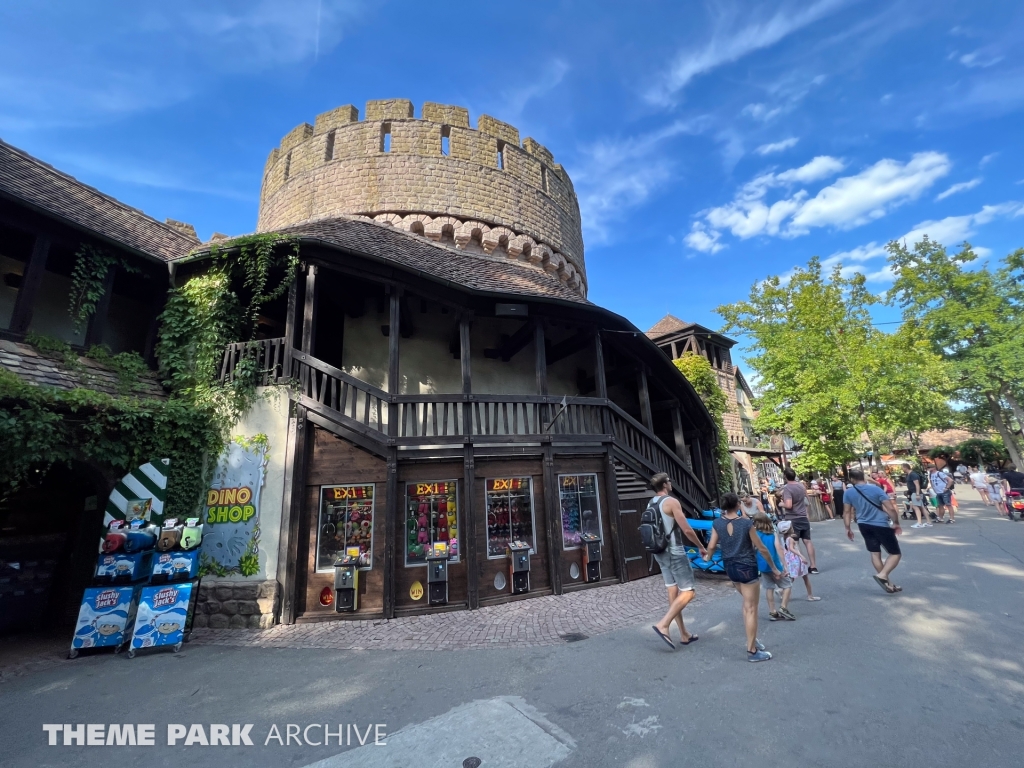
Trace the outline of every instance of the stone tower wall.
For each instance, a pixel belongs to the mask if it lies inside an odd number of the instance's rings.
[[[269,155],[264,173],[257,231],[267,231],[345,214],[367,216],[437,240],[450,240],[458,247],[536,263],[585,295],[585,267],[578,201],[567,173],[546,148],[529,137],[521,142],[517,128],[482,114],[475,129],[470,127],[468,111],[462,107],[425,103],[421,118],[414,118],[412,103],[406,100],[368,101],[364,120],[359,120],[358,110],[349,104],[319,115],[312,126],[305,122],[289,132]]]

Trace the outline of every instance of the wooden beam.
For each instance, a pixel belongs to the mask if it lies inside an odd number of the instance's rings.
[[[606,400],[608,396],[603,347],[600,332],[594,334],[595,358],[595,382],[598,397]]]
[[[686,446],[682,421],[681,407],[677,404],[671,411],[672,415],[675,449],[677,456],[688,466],[690,466],[690,458],[688,454]]]
[[[459,318],[458,329],[462,384],[462,393],[467,395],[472,393],[471,347],[471,337],[470,333],[471,329],[469,316],[464,314]]]
[[[468,606],[471,610],[479,608],[479,575],[477,541],[477,519],[475,513],[475,464],[473,444],[467,441],[463,447],[463,458],[464,472],[463,479],[461,531],[462,554],[466,562]]]
[[[388,336],[389,365],[388,370],[388,386],[387,391],[391,394],[398,394],[400,389],[399,382],[400,369],[399,360],[400,333],[390,332]],[[401,327],[401,301],[398,289],[392,288],[390,299],[389,326],[392,330]],[[389,418],[389,434],[393,436],[397,434],[397,422]],[[395,403],[391,403],[392,415],[397,419],[397,408]]]
[[[310,265],[307,269],[304,303],[301,350],[311,356],[315,351],[313,347],[315,338],[316,310],[317,299],[316,288],[316,277],[318,269],[317,265]]]
[[[113,287],[117,272],[116,264],[108,268],[102,286],[102,294],[96,305],[93,315],[89,319],[84,342],[86,348],[102,343],[106,330],[107,320],[113,292]]]
[[[299,278],[297,273],[288,290],[285,329],[286,346],[291,347],[295,346],[296,338],[297,317],[296,317],[298,294],[298,282]]]
[[[484,349],[484,357],[491,359],[500,359],[504,362],[508,362],[534,338],[534,324],[527,321],[510,337],[505,340],[498,349]]]
[[[548,390],[547,370],[548,358],[546,352],[545,330],[543,322],[539,319],[534,321],[532,329],[535,343],[535,366],[537,393],[540,395],[548,395]]]
[[[297,571],[299,532],[305,500],[309,435],[312,431],[306,419],[306,408],[297,404],[289,433],[292,443],[292,451],[286,455],[285,476],[285,488],[289,489],[282,512],[281,529],[285,534],[280,543],[277,579],[281,585],[282,597],[280,623],[294,624],[298,606],[297,586],[299,582]]]
[[[9,330],[14,333],[23,334],[27,332],[31,324],[34,305],[37,294],[42,281],[50,248],[50,239],[49,235],[41,233],[36,235],[32,252],[26,265],[9,324]]]
[[[612,556],[620,583],[628,581],[622,539],[618,492],[613,450],[610,445],[606,445],[604,471],[606,503],[606,509],[605,514],[609,515],[611,534]]]
[[[548,555],[549,576],[552,590],[555,595],[562,594],[561,567],[561,537],[560,533],[561,521],[560,513],[561,509],[553,458],[553,450],[550,443],[546,443],[543,447],[543,476],[546,526],[545,531]]]
[[[397,473],[397,448],[393,447],[388,448],[385,514],[385,538],[383,572],[383,610],[385,618],[394,618],[396,609],[396,570],[397,548],[397,532],[403,507]]]
[[[643,425],[649,430],[653,432],[653,420],[646,372],[645,368],[641,366],[637,375],[638,388],[641,414]]]
[[[679,356],[678,351],[678,347],[677,342],[673,341],[670,346],[671,346],[671,356],[673,360],[678,359]]]
[[[564,341],[554,345],[547,351],[547,364],[550,365],[555,363],[582,349],[590,343],[593,331],[589,329],[579,331],[575,335]]]

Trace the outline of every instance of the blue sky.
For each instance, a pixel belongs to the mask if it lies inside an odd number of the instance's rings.
[[[888,239],[927,234],[951,245],[967,239],[994,257],[1024,245],[1024,157],[1020,151],[1024,105],[1024,3],[975,0],[822,0],[803,2],[520,2],[516,4],[325,0],[141,4],[97,1],[83,4],[35,2],[0,9],[0,137],[159,219],[191,221],[205,240],[214,230],[234,235],[254,230],[261,172],[268,152],[294,126],[340,104],[395,97],[459,104],[512,123],[550,148],[573,178],[583,213],[590,298],[647,328],[667,312],[719,328],[715,306],[744,297],[755,280],[785,272],[815,255],[865,272],[879,292],[889,285],[880,248]]]

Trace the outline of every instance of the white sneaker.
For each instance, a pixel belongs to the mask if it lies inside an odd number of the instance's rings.
[[[924,527],[932,527],[932,523],[926,523],[925,522]]]
[[[919,523],[914,524],[909,527],[914,528],[922,528],[927,527],[923,524]]]

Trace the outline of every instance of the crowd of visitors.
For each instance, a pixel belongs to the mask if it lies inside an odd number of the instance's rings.
[[[671,482],[666,474],[655,475],[650,482],[656,494],[647,508],[657,510],[668,543],[663,551],[651,551],[662,570],[668,592],[669,610],[653,629],[668,646],[677,647],[670,634],[673,622],[678,626],[681,645],[688,645],[699,638],[686,629],[681,614],[694,595],[694,578],[684,538],[696,546],[699,556],[708,562],[719,549],[726,574],[741,597],[748,660],[755,663],[773,658],[757,636],[759,593],[764,591],[770,621],[794,621],[798,618],[790,609],[793,585],[802,578],[809,602],[822,599],[814,595],[810,575],[819,573],[808,514],[808,498],[818,497],[831,519],[843,519],[848,539],[855,541],[854,523],[863,541],[874,571],[873,578],[888,595],[903,592],[891,578],[902,557],[898,536],[902,535],[901,517],[896,488],[886,472],[865,473],[862,469],[848,469],[848,483],[840,475],[802,482],[791,467],[784,471],[785,484],[776,489],[763,481],[758,492],[726,493],[721,500],[721,516],[714,520],[706,549],[686,518],[678,501],[671,494]],[[926,471],[916,466],[905,476],[905,518],[916,519],[911,528],[927,528],[936,523],[955,524],[957,506],[955,487],[957,481],[971,484],[987,504],[1014,521],[1014,509],[1008,500],[1024,496],[1024,474],[1012,466],[1002,470],[960,465],[952,473],[947,466]],[[1024,510],[1020,510],[1018,519],[1024,520]]]

